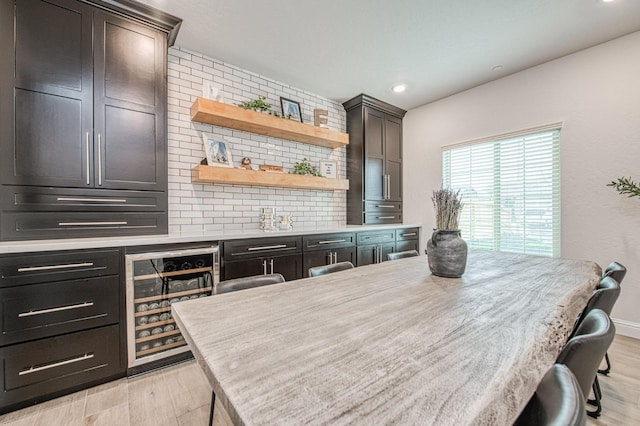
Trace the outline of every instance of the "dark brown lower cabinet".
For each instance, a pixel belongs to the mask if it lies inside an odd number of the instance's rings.
[[[224,280],[255,275],[278,273],[282,274],[286,281],[296,280],[302,277],[302,254],[287,255],[253,258],[239,261],[225,262],[224,267]]]
[[[308,272],[309,268],[347,261],[351,262],[352,264],[356,265],[356,246],[352,247],[329,249],[311,252],[304,252],[303,271],[303,276],[308,278]]]
[[[380,263],[387,260],[387,256],[388,254],[396,251],[396,245],[394,241],[392,243],[358,246],[357,251],[357,265],[362,266],[371,264]]]

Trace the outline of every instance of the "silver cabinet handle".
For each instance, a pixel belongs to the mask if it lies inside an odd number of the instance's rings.
[[[88,202],[111,203],[125,203],[128,201],[125,199],[104,199],[92,198],[70,197],[57,197],[56,201]]]
[[[254,247],[250,247],[246,250],[251,251],[256,251],[274,249],[281,248],[285,248],[288,246],[285,244],[281,244],[277,245],[268,246]]]
[[[380,234],[376,235],[364,236],[363,239],[371,239],[384,238],[388,236],[385,234]]]
[[[383,179],[383,199],[385,200],[387,199],[387,195],[386,190],[387,190],[386,181],[386,174],[384,174],[382,175]]]
[[[270,273],[273,274],[274,272],[274,263],[273,259],[270,259]]]
[[[267,261],[265,260],[262,261],[263,271],[263,275],[267,275]]]
[[[102,165],[101,144],[101,135],[102,134],[98,133],[97,138],[98,161],[98,185],[101,186],[102,184]]]
[[[386,176],[386,181],[387,189],[386,194],[387,192],[387,198],[385,199],[389,199],[391,198],[390,193],[390,176],[388,173]]]
[[[90,133],[86,131],[86,139],[85,143],[86,151],[85,159],[86,163],[86,185],[90,185],[90,154],[89,150],[90,144]]]
[[[126,221],[107,221],[105,222],[60,222],[59,221],[58,226],[94,226],[115,225],[126,225],[129,223]]]
[[[393,205],[376,205],[377,208],[395,208],[395,206]]]
[[[83,263],[67,264],[53,265],[41,266],[25,267],[16,269],[19,272],[26,272],[39,271],[52,270],[68,268],[73,268],[90,267],[95,264],[92,262],[85,262]]]
[[[414,232],[413,233],[401,234],[402,237],[415,236],[418,234]]]
[[[333,255],[330,251],[328,254],[328,263],[325,264],[329,265],[333,264]]]
[[[378,216],[378,219],[393,219],[396,217],[394,216]]]
[[[49,364],[38,367],[31,367],[28,369],[18,372],[19,376],[35,373],[41,371],[66,365],[85,360],[93,358],[95,354],[85,354],[79,357],[67,360]]]
[[[20,318],[34,316],[62,311],[94,306],[94,302],[85,302],[80,304],[63,306],[55,308],[45,309],[25,312],[18,314],[19,319]]]
[[[338,239],[340,240],[335,240],[319,241],[318,244],[329,244],[336,243],[345,242],[348,240],[344,239]]]
[[[333,253],[334,257],[334,263],[338,263],[337,254],[337,252],[335,252]]]

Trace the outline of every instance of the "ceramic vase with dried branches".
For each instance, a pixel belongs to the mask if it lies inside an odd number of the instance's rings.
[[[462,276],[466,268],[467,254],[467,244],[461,237],[459,226],[459,216],[463,207],[460,192],[444,188],[433,191],[432,201],[434,206],[437,226],[427,244],[428,263],[432,274],[444,277],[455,278]]]

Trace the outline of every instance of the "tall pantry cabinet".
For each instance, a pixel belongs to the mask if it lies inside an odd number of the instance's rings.
[[[26,0],[0,0],[0,46],[4,56],[0,69],[0,141],[1,217],[0,239],[8,240],[163,233],[167,231],[167,164],[166,61],[168,40],[173,37],[181,20],[130,1]]]
[[[363,94],[343,103],[347,116],[347,130],[350,140],[347,150],[347,174],[351,185],[347,194],[347,224],[361,225],[402,223],[402,119],[407,111]]]

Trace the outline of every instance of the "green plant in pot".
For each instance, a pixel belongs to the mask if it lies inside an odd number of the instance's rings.
[[[459,226],[459,216],[463,207],[462,198],[459,190],[455,191],[451,189],[442,188],[433,192],[432,200],[436,217],[436,226],[431,238],[427,243],[428,264],[431,271],[434,275],[445,277],[454,278],[462,276],[466,268],[467,254],[467,244],[461,237]]]

